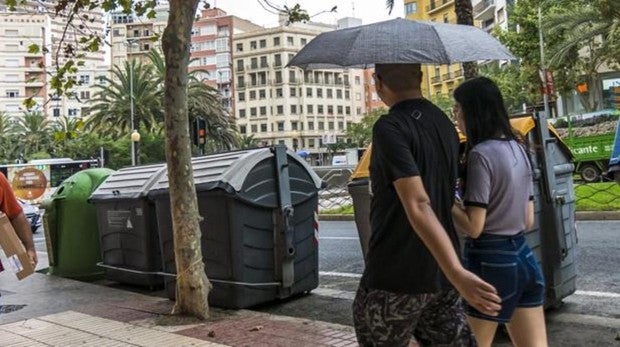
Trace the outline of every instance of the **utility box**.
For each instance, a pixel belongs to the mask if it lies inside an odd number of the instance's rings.
[[[105,268],[105,275],[108,280],[129,284],[151,287],[163,286],[162,265],[154,203],[148,199],[148,193],[153,184],[166,172],[165,164],[153,165],[126,167],[115,172],[89,197],[89,202],[95,205],[101,248],[102,262],[98,265]]]
[[[318,285],[318,223],[317,218],[318,192],[322,185],[322,181],[307,164],[304,160],[283,146],[224,153],[193,158],[192,163],[194,181],[197,193],[199,213],[203,218],[200,225],[202,235],[201,244],[206,273],[213,286],[208,300],[211,305],[226,308],[244,308],[315,289]],[[166,277],[166,288],[170,299],[176,299],[176,266],[174,252],[168,178],[164,175],[160,177],[150,190],[149,197],[155,202],[164,271],[171,275]]]

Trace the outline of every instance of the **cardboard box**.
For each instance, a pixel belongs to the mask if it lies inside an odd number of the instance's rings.
[[[31,263],[26,251],[21,241],[17,235],[9,219],[5,214],[0,212],[0,247],[3,249],[7,259],[7,262],[2,264],[6,270],[14,272],[19,280],[20,280],[34,273],[34,268]]]

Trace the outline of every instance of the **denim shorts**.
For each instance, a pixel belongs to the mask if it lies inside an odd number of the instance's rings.
[[[471,316],[501,323],[508,323],[517,307],[535,307],[542,306],[544,302],[545,290],[544,278],[539,265],[530,248],[527,244],[523,233],[511,236],[483,234],[477,239],[466,238],[464,250],[464,263],[465,267],[495,287],[501,299],[501,310],[498,315],[494,317],[483,314],[467,304],[466,313]]]

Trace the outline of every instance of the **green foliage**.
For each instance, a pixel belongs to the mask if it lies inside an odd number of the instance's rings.
[[[495,63],[480,65],[480,75],[491,78],[498,86],[502,93],[507,110],[510,114],[521,113],[523,109],[523,104],[527,104],[531,105],[535,103],[538,97],[538,93],[533,93],[519,64],[512,64],[501,66]]]
[[[583,106],[588,112],[596,109],[601,105],[596,98],[599,92],[597,78],[599,69],[604,62],[611,63],[618,60],[618,35],[618,17],[605,12],[605,7],[612,13],[618,13],[618,2],[614,0],[559,0],[555,1],[535,0],[519,0],[509,9],[510,17],[510,27],[506,30],[497,29],[495,33],[502,42],[508,46],[513,53],[521,59],[517,79],[522,85],[528,104],[539,103],[541,99],[540,92],[541,84],[539,73],[541,62],[539,39],[538,7],[542,5],[542,27],[545,49],[546,65],[553,73],[555,91],[562,93],[571,93],[579,83],[586,83],[590,86],[589,92],[579,96]],[[600,34],[607,38],[601,45]]]
[[[360,123],[352,124],[352,126],[347,129],[345,133],[347,138],[351,139],[356,147],[367,147],[372,140],[372,130],[374,123],[378,120],[380,116],[387,113],[387,110],[383,108],[372,111],[366,114],[362,119]]]
[[[438,95],[432,95],[430,101],[438,107],[447,115],[451,118],[452,118],[452,105],[453,107],[452,95],[449,95],[442,94]]]
[[[589,184],[575,185],[576,206],[576,210],[581,211],[609,211],[620,210],[620,185],[613,183],[593,183]]]

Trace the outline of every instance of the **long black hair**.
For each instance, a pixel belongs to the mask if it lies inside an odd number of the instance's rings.
[[[464,82],[455,89],[453,94],[456,101],[460,104],[465,125],[468,144],[472,147],[479,143],[489,139],[517,139],[509,121],[507,110],[506,110],[501,92],[497,86],[491,79],[484,77],[477,77]]]

